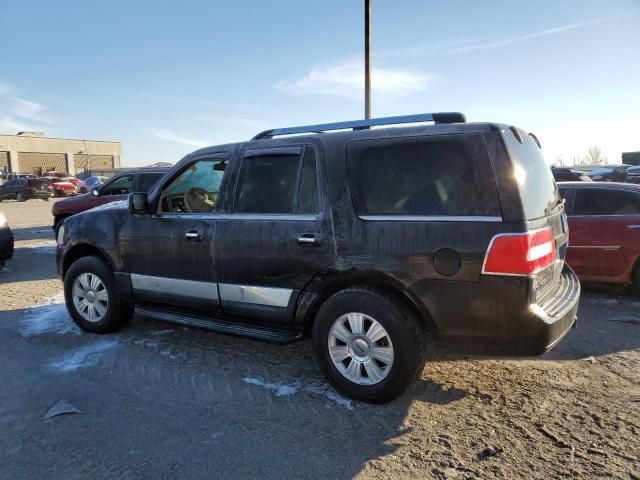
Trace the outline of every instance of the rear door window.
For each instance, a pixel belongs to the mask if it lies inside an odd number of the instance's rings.
[[[100,191],[100,195],[124,195],[129,194],[131,190],[132,184],[133,175],[125,175],[115,179],[109,183],[104,186]]]
[[[295,148],[272,149],[263,153],[249,151],[243,159],[239,174],[235,198],[235,212],[240,213],[273,214],[304,214],[317,213],[319,208],[315,153],[312,148]]]
[[[526,220],[531,220],[545,216],[551,213],[557,204],[559,198],[556,184],[550,169],[542,154],[540,147],[530,135],[522,135],[523,143],[519,142],[511,130],[507,130],[502,133],[514,167],[514,178],[519,188]]]
[[[352,142],[348,147],[348,172],[355,206],[359,216],[502,216],[497,191],[490,163],[479,137],[455,135],[377,140]]]
[[[614,215],[629,215],[640,214],[640,195],[634,192],[619,190],[594,188],[596,189],[576,189],[575,202],[573,213],[575,215],[591,216]]]

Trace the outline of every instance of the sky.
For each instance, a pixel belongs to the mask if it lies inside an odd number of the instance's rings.
[[[80,1],[0,0],[0,133],[13,134],[20,130],[41,131],[52,137],[121,141],[123,166],[137,166],[163,161],[173,163],[198,147],[247,140],[263,129],[363,118],[363,0],[283,1],[122,1],[96,2]],[[513,124],[538,135],[548,162],[567,165],[584,156],[591,145],[601,146],[610,163],[619,163],[622,151],[640,151],[640,0],[542,0],[534,2],[451,0],[373,0],[372,55],[372,103],[373,117],[443,111],[463,111],[469,120]]]

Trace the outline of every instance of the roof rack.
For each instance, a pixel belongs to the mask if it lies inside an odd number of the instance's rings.
[[[388,125],[408,123],[433,122],[437,124],[460,123],[466,122],[466,118],[462,113],[456,112],[443,112],[439,113],[429,113],[368,119],[303,126],[273,129],[266,130],[254,136],[252,140],[271,138],[275,136],[306,133],[318,133],[326,131],[349,129],[357,130],[368,129],[373,126]]]

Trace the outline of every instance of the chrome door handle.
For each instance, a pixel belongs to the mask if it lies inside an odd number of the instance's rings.
[[[319,239],[315,234],[311,233],[305,233],[300,235],[297,239],[298,244],[302,246],[315,246],[319,245]]]
[[[194,230],[190,230],[185,233],[185,237],[187,241],[200,241],[203,239],[203,235],[201,231],[196,229],[192,229]]]
[[[640,224],[636,224],[632,225],[628,225],[627,228],[631,230],[640,229]]]

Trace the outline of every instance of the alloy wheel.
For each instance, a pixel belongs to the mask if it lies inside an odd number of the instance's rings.
[[[339,317],[333,324],[329,332],[328,339],[329,354],[336,369],[348,380],[359,385],[371,385],[379,383],[386,378],[392,367],[394,359],[394,351],[390,336],[384,327],[371,316],[357,312],[350,312]]]
[[[85,320],[89,322],[98,322],[102,320],[108,310],[109,298],[104,282],[94,273],[81,273],[75,280],[73,284],[72,293],[73,303],[79,315]]]

